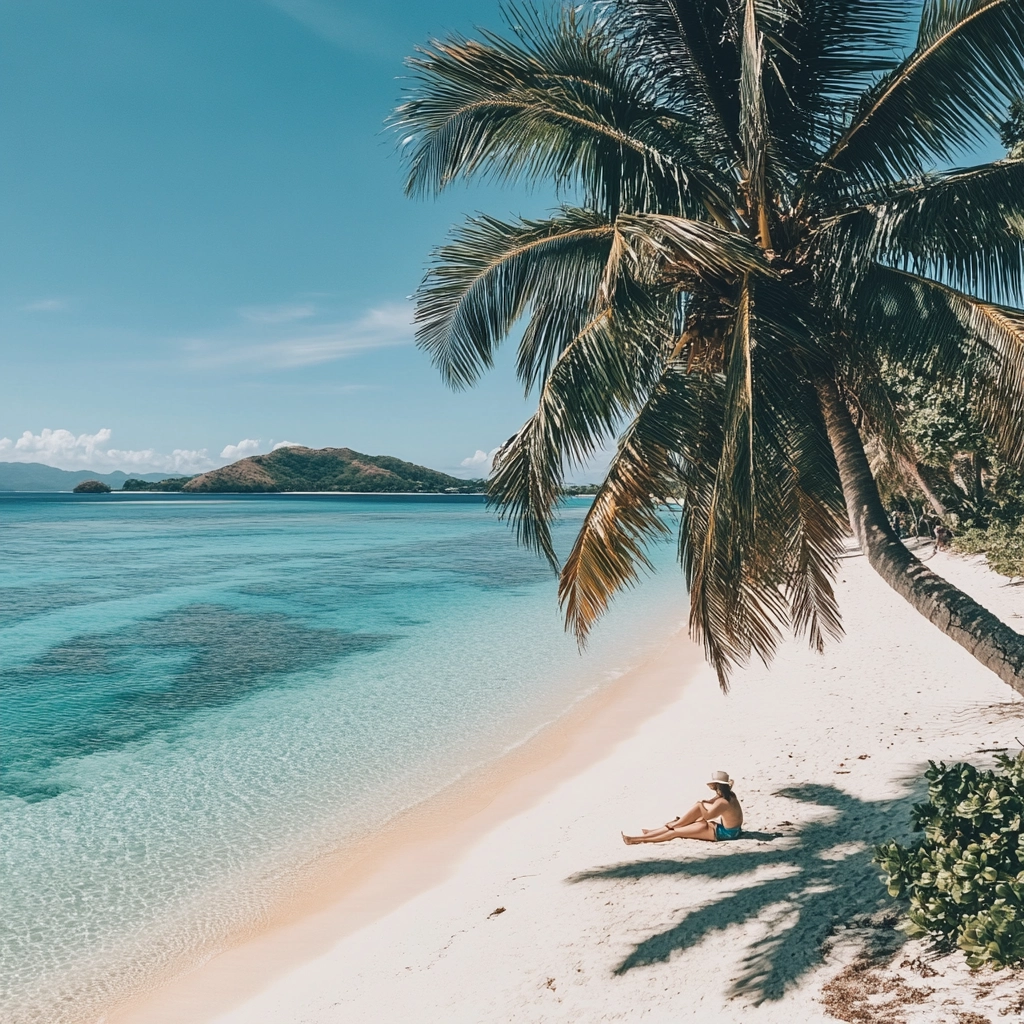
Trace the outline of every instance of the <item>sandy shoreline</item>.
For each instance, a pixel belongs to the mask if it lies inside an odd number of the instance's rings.
[[[510,818],[537,803],[557,783],[586,769],[640,724],[669,705],[704,663],[700,649],[679,633],[660,652],[583,699],[522,744],[387,822],[378,837],[346,847],[315,865],[259,931],[209,961],[108,1012],[101,1019],[104,1024],[160,1024],[184,1021],[203,1024],[267,985],[268,981],[324,952],[336,942],[453,874],[463,847],[479,833],[502,826]]]
[[[844,561],[838,587],[848,638],[821,656],[788,643],[770,672],[757,665],[738,675],[729,696],[723,697],[692,645],[681,637],[653,663],[623,677],[584,707],[513,754],[490,775],[413,811],[394,827],[403,840],[382,860],[387,841],[312,889],[287,921],[153,994],[146,1002],[106,1019],[110,1023],[349,1024],[397,1015],[419,1022],[678,1020],[767,1022],[896,1019],[886,1001],[902,1001],[904,1020],[956,1024],[969,1012],[994,1021],[1019,997],[1024,981],[1007,971],[997,981],[970,978],[954,957],[926,967],[916,944],[900,946],[870,854],[872,843],[908,833],[907,812],[921,792],[918,779],[927,759],[984,761],[1024,736],[1024,701],[916,614],[853,553]],[[626,849],[617,831],[659,823],[699,795],[702,778],[711,767],[730,770],[746,809],[748,837],[730,844],[673,843]],[[1019,629],[1024,617],[1024,592],[975,561],[939,554],[931,564]],[[878,1018],[845,1016],[844,1006],[876,1007]],[[850,966],[865,949],[876,954],[871,969]]]

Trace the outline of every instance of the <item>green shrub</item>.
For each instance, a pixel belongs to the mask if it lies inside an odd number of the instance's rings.
[[[967,530],[954,538],[952,547],[963,554],[985,554],[991,568],[1000,574],[1011,577],[1024,576],[1024,522],[1014,527],[997,522],[984,529],[975,528]]]
[[[913,807],[912,818],[915,831],[924,832],[923,838],[907,848],[894,841],[875,848],[875,858],[886,874],[889,894],[909,899],[908,920],[900,927],[913,937],[930,936],[940,950],[962,949],[971,968],[987,964],[998,968],[1024,960],[1024,872],[1020,836],[1024,806],[1024,755],[1018,758],[998,757],[998,770],[985,771],[964,762],[948,766],[931,762],[925,777],[929,783],[929,802]]]

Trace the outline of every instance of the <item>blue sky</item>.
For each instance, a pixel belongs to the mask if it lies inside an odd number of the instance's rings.
[[[406,200],[394,140],[381,126],[401,91],[402,59],[430,36],[501,22],[493,0],[378,0],[373,5],[346,0],[88,0],[0,0],[0,341],[5,371],[0,386],[0,460],[41,461],[72,468],[192,471],[285,441],[356,448],[476,476],[462,461],[505,440],[530,412],[505,363],[472,392],[451,394],[412,343],[407,298],[418,283],[429,250],[465,212],[538,213],[550,205],[549,197],[480,188],[458,190],[439,201]]]
[[[431,36],[502,25],[497,0],[169,0],[0,0],[0,417],[0,458],[78,468],[191,472],[287,441],[393,455],[462,475],[481,475],[487,466],[473,454],[489,452],[517,429],[530,410],[513,378],[508,354],[474,391],[451,394],[412,342],[409,302],[430,250],[466,212],[539,214],[551,205],[551,196],[478,187],[458,189],[438,201],[406,200],[394,138],[382,126],[401,93],[403,59]],[[597,466],[574,477],[595,478]]]

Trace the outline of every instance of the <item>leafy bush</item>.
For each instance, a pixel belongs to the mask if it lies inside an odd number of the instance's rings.
[[[912,818],[915,831],[922,831],[925,837],[907,848],[894,841],[876,848],[875,858],[886,874],[890,896],[909,898],[908,920],[900,927],[913,937],[930,936],[940,950],[962,949],[971,968],[987,964],[997,968],[1024,960],[1024,866],[1019,836],[1024,814],[1024,755],[1018,758],[998,757],[998,770],[981,770],[967,763],[930,765],[925,777],[929,783],[929,802],[913,807]]]
[[[955,550],[967,554],[985,554],[991,568],[1002,575],[1013,577],[1024,576],[1024,522],[1014,527],[999,522],[991,524],[987,529],[972,528],[954,538],[952,545]]]

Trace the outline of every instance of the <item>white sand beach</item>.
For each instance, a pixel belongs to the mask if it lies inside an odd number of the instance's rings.
[[[756,664],[738,675],[725,696],[691,643],[681,636],[653,663],[625,678],[572,720],[561,723],[469,788],[408,816],[372,849],[372,865],[306,899],[303,912],[108,1019],[108,1024],[359,1024],[388,1018],[417,1022],[574,1022],[637,1021],[774,1022],[843,1020],[975,1024],[1024,1016],[1024,972],[968,973],[957,955],[930,961],[919,943],[902,943],[870,855],[873,842],[909,835],[908,811],[924,792],[919,779],[928,759],[989,761],[997,747],[1017,751],[1024,736],[1024,701],[893,594],[852,548],[840,570],[839,595],[848,637],[821,655],[788,643],[770,669]],[[712,768],[730,771],[746,812],[745,837],[733,843],[682,842],[625,847],[618,834],[668,820],[706,792],[702,784]],[[1024,627],[1024,591],[974,560],[939,553],[929,563],[1014,626]]]

